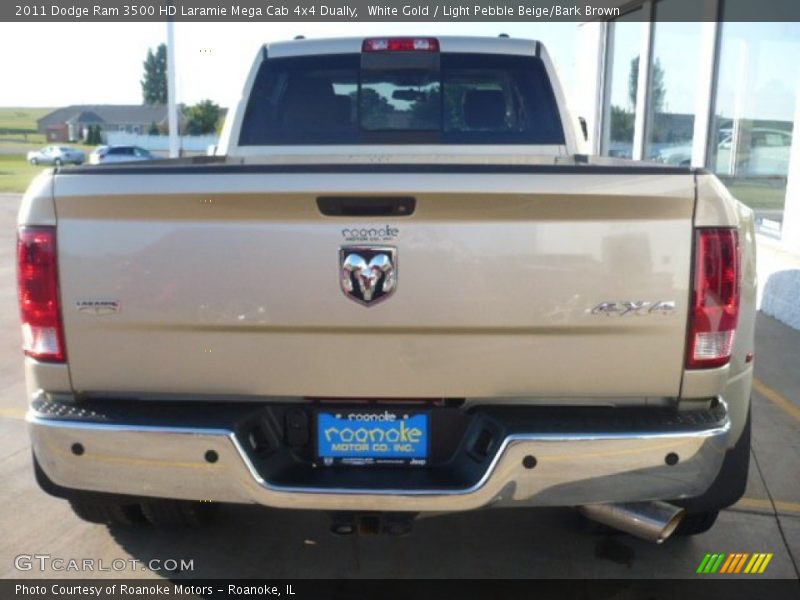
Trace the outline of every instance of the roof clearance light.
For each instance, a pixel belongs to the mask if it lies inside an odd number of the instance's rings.
[[[376,38],[363,40],[362,49],[363,52],[406,52],[410,51],[435,52],[439,52],[439,41],[435,38]]]

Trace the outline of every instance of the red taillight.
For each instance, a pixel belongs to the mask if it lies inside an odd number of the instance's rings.
[[[725,228],[697,229],[695,241],[695,264],[693,298],[690,314],[688,348],[686,366],[693,369],[717,367],[727,364],[730,359],[738,320],[740,297],[740,253],[737,230]]]
[[[362,49],[363,52],[395,52],[404,51],[439,52],[439,41],[435,38],[375,38],[363,40]]]
[[[65,362],[65,349],[59,297],[57,262],[56,235],[54,227],[24,227],[19,230],[17,243],[18,293],[23,335],[23,349],[27,355],[42,361]]]

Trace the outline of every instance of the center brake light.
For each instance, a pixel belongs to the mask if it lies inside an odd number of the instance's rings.
[[[362,46],[362,52],[406,52],[410,51],[429,52],[439,52],[439,41],[435,38],[374,38],[364,40]]]
[[[18,230],[17,251],[17,267],[18,295],[23,336],[23,349],[26,355],[41,361],[56,362],[65,362],[64,332],[62,323],[58,281],[56,235],[55,227],[23,227]]]
[[[740,250],[737,230],[728,228],[704,228],[696,230],[694,285],[689,320],[689,334],[686,367],[691,369],[720,367],[728,363],[731,357],[740,304]]]

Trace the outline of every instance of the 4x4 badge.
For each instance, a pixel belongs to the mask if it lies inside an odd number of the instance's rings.
[[[341,288],[347,297],[366,306],[370,306],[387,298],[393,293],[397,285],[397,249],[389,246],[373,246],[342,246],[339,251],[339,271]]]

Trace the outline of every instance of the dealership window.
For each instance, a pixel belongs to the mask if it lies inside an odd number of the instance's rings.
[[[760,23],[726,22],[722,24],[716,94],[709,138],[708,167],[718,175],[735,196],[754,209],[761,232],[780,235],[794,125],[795,97],[800,70],[797,61],[790,58],[800,56],[800,23]],[[724,18],[735,18],[736,11],[744,0],[728,0],[723,5]]]
[[[608,38],[606,83],[601,153],[610,156],[632,158],[635,112],[638,77],[638,67],[643,35],[647,24],[641,21],[643,10],[639,8],[624,15],[612,22]]]
[[[776,237],[796,248],[800,221],[800,154],[793,126],[800,110],[800,22],[751,22],[753,0],[643,0],[637,9],[603,26],[599,47],[604,49],[602,67],[591,81],[602,85],[593,98],[601,104],[590,107],[600,120],[597,150],[604,155],[657,161],[677,165],[704,165],[718,176],[736,197],[754,209],[758,232]],[[647,63],[638,69],[639,56],[647,57]],[[631,22],[640,17],[646,22]],[[584,28],[590,34],[597,29]]]
[[[702,50],[702,22],[674,22],[695,10],[699,19],[702,6],[695,0],[661,0],[654,6],[654,27],[651,41],[652,45],[646,120],[644,158],[670,164],[687,166],[691,164],[696,102],[699,88],[700,62],[698,58]]]

